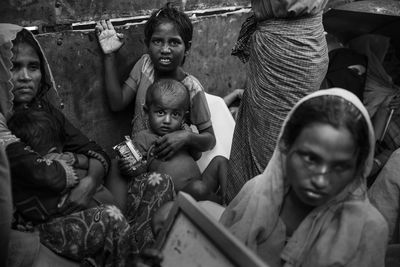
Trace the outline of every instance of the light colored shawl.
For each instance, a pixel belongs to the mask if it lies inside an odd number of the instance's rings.
[[[280,256],[285,262],[285,266],[375,266],[376,262],[383,263],[384,253],[387,236],[387,227],[383,218],[370,204],[366,194],[365,178],[369,174],[372,165],[374,148],[374,138],[373,129],[367,111],[355,95],[343,89],[329,89],[315,92],[301,99],[289,113],[283,125],[283,130],[289,119],[297,108],[309,99],[327,95],[333,95],[342,97],[357,107],[368,123],[370,148],[369,155],[360,172],[361,176],[356,178],[336,196],[325,204],[316,208],[304,219],[286,245]],[[220,220],[231,232],[253,250],[263,257],[260,247],[266,242],[273,232],[279,220],[279,215],[285,193],[284,168],[285,157],[280,148],[282,131],[280,132],[278,144],[268,165],[264,172],[247,182],[239,193],[226,209]],[[364,259],[355,258],[356,261],[366,261],[367,265],[360,263],[348,264],[356,254],[360,254],[358,250],[362,247],[367,234],[373,234],[375,239],[369,240],[376,251],[369,255],[363,256]],[[366,233],[371,223],[374,233]],[[381,225],[378,229],[374,226]]]

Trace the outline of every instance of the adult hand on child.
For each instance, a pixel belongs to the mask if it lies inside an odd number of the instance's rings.
[[[161,160],[167,160],[172,157],[175,153],[185,146],[189,137],[190,133],[189,131],[184,130],[180,130],[178,131],[172,132],[165,135],[158,139],[155,143],[156,144],[153,152],[156,157]]]
[[[102,20],[96,24],[95,30],[97,34],[99,42],[104,54],[110,54],[120,49],[123,44],[122,38],[123,40],[124,36],[124,35],[116,32],[112,24],[109,20]]]
[[[72,214],[70,213],[78,212],[87,208],[95,191],[96,191],[94,187],[96,184],[90,176],[87,176],[81,180],[77,186],[71,189],[68,199],[64,203],[60,208],[60,212],[65,215]]]

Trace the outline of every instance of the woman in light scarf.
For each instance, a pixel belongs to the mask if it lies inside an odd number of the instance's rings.
[[[221,222],[236,236],[266,261],[271,267],[278,266],[383,266],[388,232],[387,224],[380,213],[371,205],[366,193],[366,178],[371,170],[374,148],[374,134],[367,111],[355,95],[342,89],[329,89],[313,93],[299,101],[291,111],[285,121],[278,140],[278,144],[270,161],[264,172],[247,182],[240,192],[226,209],[221,218]]]

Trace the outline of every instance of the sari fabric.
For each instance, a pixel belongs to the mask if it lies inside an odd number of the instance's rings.
[[[371,170],[374,148],[374,138],[373,129],[367,112],[357,97],[351,93],[342,89],[329,89],[313,93],[299,101],[289,114],[285,121],[286,122],[297,107],[309,99],[325,95],[333,95],[342,97],[359,109],[368,123],[370,148],[369,154],[365,163],[361,165],[363,169],[359,171],[361,177],[356,177],[340,193],[323,205],[313,209],[300,224],[291,237],[287,240],[285,226],[279,216],[287,187],[285,183],[285,172],[284,168],[285,156],[281,150],[280,137],[270,162],[263,173],[248,181],[239,193],[226,209],[220,220],[231,232],[253,250],[271,266],[306,266],[310,267],[319,266],[384,266],[384,258],[388,232],[387,224],[382,216],[370,203],[366,193],[366,178]],[[286,128],[284,123],[282,129]]]

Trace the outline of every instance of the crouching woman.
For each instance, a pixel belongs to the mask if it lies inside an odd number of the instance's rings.
[[[259,255],[271,266],[319,266],[383,266],[388,232],[387,224],[382,216],[369,202],[366,187],[366,178],[371,170],[374,148],[374,138],[373,129],[367,112],[355,95],[342,89],[331,89],[313,93],[299,101],[287,116],[279,137],[278,143],[272,158],[264,172],[247,182],[235,199],[229,205],[221,217],[221,222],[236,236]]]

